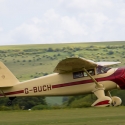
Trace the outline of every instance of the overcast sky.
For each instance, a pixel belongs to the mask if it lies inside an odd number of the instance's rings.
[[[51,43],[84,42],[114,41],[125,40],[125,0],[0,0],[0,45],[23,44],[42,44]]]

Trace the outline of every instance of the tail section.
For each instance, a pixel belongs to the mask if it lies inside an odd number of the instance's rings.
[[[19,83],[18,79],[14,76],[10,70],[1,62],[0,63],[0,88],[3,87],[11,87],[17,84],[18,83]]]

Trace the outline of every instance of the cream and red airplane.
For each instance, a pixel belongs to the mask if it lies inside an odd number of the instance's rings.
[[[113,89],[125,89],[125,68],[109,68],[109,66],[114,65],[119,63],[121,62],[96,62],[83,58],[77,57],[73,57],[71,58],[67,58],[59,62],[55,69],[54,68],[54,73],[49,75],[22,82],[19,82],[17,79],[5,65],[1,62],[0,63],[0,97],[9,97],[10,101],[10,105],[12,101],[15,97],[22,96],[60,96],[71,95],[88,94],[93,93],[96,95],[97,99],[92,105],[92,106],[97,107],[116,106],[120,105],[122,102],[120,98],[116,96],[112,97],[109,91]]]

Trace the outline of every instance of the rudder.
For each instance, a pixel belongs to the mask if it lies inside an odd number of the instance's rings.
[[[14,76],[12,72],[1,62],[0,63],[0,87],[11,87],[17,84],[18,83],[19,83],[18,79]]]

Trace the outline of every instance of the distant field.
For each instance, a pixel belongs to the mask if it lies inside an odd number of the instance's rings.
[[[119,41],[115,42],[105,42],[85,43],[78,43],[58,44],[46,44],[26,45],[18,45],[4,46],[0,46],[0,61],[4,62],[19,80],[23,81],[24,80],[33,79],[31,78],[42,76],[48,74],[53,73],[54,68],[55,68],[59,61],[67,57],[77,56],[82,57],[96,61],[122,61],[122,64],[120,65],[125,65],[125,55],[124,57],[125,49],[125,41],[117,42]],[[110,52],[114,52],[112,53],[110,55]],[[112,47],[113,45],[113,49]]]
[[[37,48],[37,49],[44,48],[50,48],[48,47],[57,48],[57,47],[60,48],[70,46],[74,47],[75,46],[76,47],[81,46],[82,47],[86,47],[90,45],[100,46],[113,45],[125,45],[125,41],[113,41],[109,42],[91,42],[93,43],[89,42],[85,42],[77,43],[79,42],[73,43],[69,43],[55,44],[30,44],[32,45],[29,44],[25,45],[27,44],[23,45],[12,45],[0,46],[0,49],[4,50],[5,48],[5,50],[8,49],[20,49],[24,50],[22,49]]]
[[[69,109],[51,110],[31,111],[0,111],[0,125],[125,125],[125,107],[109,107],[105,108],[91,108],[73,109]]]

